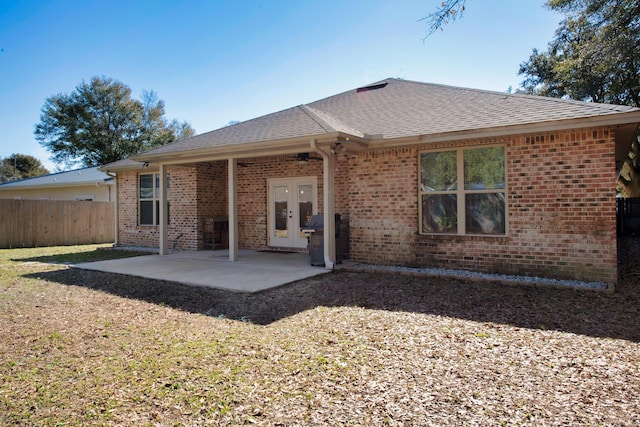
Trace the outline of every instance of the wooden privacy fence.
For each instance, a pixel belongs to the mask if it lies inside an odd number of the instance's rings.
[[[618,198],[616,201],[617,225],[618,235],[640,235],[640,198]]]
[[[0,204],[0,248],[34,247],[99,243],[109,243],[115,241],[115,232],[114,227],[115,221],[114,202],[60,201],[36,200],[17,200],[1,199]]]

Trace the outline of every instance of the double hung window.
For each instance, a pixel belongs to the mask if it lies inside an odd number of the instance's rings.
[[[148,174],[139,174],[139,225],[159,225],[160,193],[160,179],[158,173],[152,173]],[[166,178],[167,200],[169,199],[169,176],[167,173]],[[167,221],[169,218],[169,209],[167,206]]]
[[[478,148],[459,148],[451,150],[420,152],[420,233],[425,234],[490,235],[505,235],[507,223],[506,214],[506,195],[505,150],[502,145]]]

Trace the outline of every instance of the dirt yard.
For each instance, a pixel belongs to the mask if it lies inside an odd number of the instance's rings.
[[[114,425],[137,426],[263,425],[285,426],[334,425],[532,425],[600,425],[613,426],[640,425],[640,271],[640,238],[620,240],[620,281],[615,294],[380,274],[338,272],[258,294],[246,295],[70,268],[41,262],[62,260],[61,255],[47,255],[47,250],[0,250],[0,425]]]

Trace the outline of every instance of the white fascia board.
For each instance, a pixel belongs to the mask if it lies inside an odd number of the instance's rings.
[[[139,154],[131,159],[139,162],[162,163],[174,165],[221,160],[226,160],[230,158],[243,159],[241,158],[262,157],[293,154],[313,151],[309,144],[309,140],[314,140],[319,144],[328,145],[337,141],[349,141],[359,145],[365,142],[363,138],[338,132],[327,134],[315,136],[303,136],[284,140],[264,141],[236,144],[231,144],[193,150],[152,155]]]
[[[75,182],[76,183],[49,183],[33,185],[19,185],[11,186],[13,185],[0,186],[0,191],[5,190],[26,190],[37,189],[60,188],[81,187],[99,185],[114,185],[113,178],[102,181]]]

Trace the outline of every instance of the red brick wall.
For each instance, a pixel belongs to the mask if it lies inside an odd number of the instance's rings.
[[[170,250],[174,247],[179,250],[192,249],[197,246],[198,238],[198,223],[193,219],[197,217],[196,185],[197,179],[197,170],[194,168],[169,168],[168,171],[170,175],[170,222],[168,232],[168,245]]]
[[[198,163],[195,168],[169,168],[170,178],[170,223],[168,233],[169,249],[173,248],[174,241],[179,235],[176,250],[195,250],[203,248],[203,226],[205,218],[223,216],[228,216],[227,161]],[[318,209],[322,213],[322,161],[311,160],[304,164],[299,163],[292,155],[254,159],[242,159],[238,168],[239,247],[247,249],[265,249],[268,244],[267,215],[267,180],[271,178],[286,178],[306,176],[316,176],[318,180]],[[159,226],[138,226],[138,173],[152,173],[146,170],[142,172],[136,171],[118,173],[119,223],[119,245],[126,246],[159,247]]]
[[[369,263],[411,265],[415,264],[415,253],[414,249],[418,223],[417,168],[417,152],[415,148],[402,148],[382,151],[363,152],[351,156],[349,164],[349,206],[350,259]]]
[[[525,273],[617,283],[617,269],[615,187],[616,178],[615,161],[615,137],[613,129],[588,129],[583,131],[522,136],[514,139],[508,152],[508,159],[510,242],[508,254],[512,257],[504,259],[504,265],[518,264],[519,268],[511,269]]]
[[[241,248],[250,249],[265,249],[268,245],[268,225],[267,220],[268,198],[268,179],[315,176],[317,180],[318,206],[318,212],[322,213],[324,208],[323,197],[323,162],[318,160],[310,160],[302,165],[292,156],[278,156],[266,158],[246,159],[239,162],[244,166],[238,167],[238,184],[239,240]],[[341,214],[345,227],[349,221],[349,163],[348,156],[343,154],[337,154],[335,165],[335,211]],[[344,248],[343,253],[348,255],[348,248]],[[311,157],[320,157],[315,153],[311,153]],[[348,229],[343,227],[343,232],[348,234]]]
[[[196,221],[198,205],[196,196],[197,170],[193,168],[180,168],[176,167],[167,169],[170,175],[170,222],[167,235],[169,249],[175,248],[181,250],[197,248],[199,235],[198,222]],[[153,171],[137,171],[121,172],[117,174],[118,188],[118,206],[119,220],[118,245],[123,246],[159,247],[159,226],[138,226],[138,177],[140,173],[157,173]]]
[[[322,161],[310,160],[304,164],[299,163],[293,156],[278,156],[274,157],[253,159],[245,159],[239,162],[244,166],[238,167],[238,214],[239,244],[241,248],[250,249],[265,249],[268,245],[268,224],[267,220],[268,198],[268,179],[316,176],[318,181],[318,210],[322,212]]]
[[[197,184],[196,195],[197,211],[195,217],[198,230],[197,243],[188,249],[203,249],[204,245],[203,236],[205,219],[209,218],[228,217],[228,191],[227,186],[228,176],[227,161],[217,161],[196,164],[196,180]]]
[[[335,171],[336,211],[342,214],[350,236],[350,258],[354,261],[378,264],[438,267],[617,283],[616,247],[614,131],[607,129],[589,129],[577,132],[547,133],[374,151],[337,155]],[[418,225],[418,154],[421,150],[506,143],[508,234],[503,237],[420,235]],[[177,235],[184,234],[177,242],[179,249],[202,249],[202,222],[205,217],[227,215],[227,161],[199,163],[196,168],[171,168],[171,221],[168,243],[171,247]],[[312,161],[300,165],[291,155],[241,160],[238,174],[239,243],[241,248],[264,249],[268,245],[267,215],[267,182],[269,178],[317,176],[319,212],[323,211],[322,161]],[[137,225],[137,171],[118,174],[119,238],[121,245],[158,247],[158,228]]]
[[[611,129],[591,129],[578,132],[535,134],[481,141],[469,141],[459,144],[435,144],[419,147],[360,153],[352,157],[350,164],[350,203],[351,260],[370,263],[438,267],[616,283],[617,277],[614,135]],[[508,234],[504,237],[418,235],[418,154],[420,150],[485,144],[506,143],[508,194]]]

